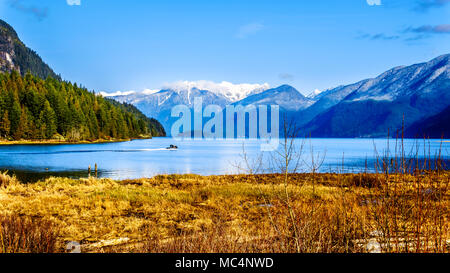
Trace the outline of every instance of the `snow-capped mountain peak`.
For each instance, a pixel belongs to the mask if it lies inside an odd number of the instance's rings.
[[[235,102],[243,99],[251,95],[255,94],[260,93],[269,89],[270,85],[266,83],[262,84],[251,84],[247,83],[239,84],[234,84],[229,82],[223,81],[221,83],[217,83],[210,81],[200,81],[181,81],[173,83],[164,84],[163,89],[169,89],[178,92],[186,92],[190,93],[190,91],[194,89],[203,90],[207,90],[219,96],[224,97],[231,102]]]
[[[314,101],[304,96],[297,90],[293,87],[288,85],[283,85],[276,88],[270,89],[265,91],[261,93],[252,95],[236,103],[239,104],[246,105],[250,104],[261,105],[279,105],[283,110],[292,111],[297,111],[309,107]]]

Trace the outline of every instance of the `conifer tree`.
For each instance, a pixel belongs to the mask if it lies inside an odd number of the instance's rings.
[[[9,134],[10,130],[10,126],[9,115],[7,110],[5,110],[2,117],[1,116],[0,127],[0,136],[6,138]]]

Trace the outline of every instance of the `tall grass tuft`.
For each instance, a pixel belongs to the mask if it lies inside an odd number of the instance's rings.
[[[0,187],[6,188],[7,187],[10,185],[18,183],[18,181],[15,176],[11,176],[6,173],[8,172],[0,172]]]

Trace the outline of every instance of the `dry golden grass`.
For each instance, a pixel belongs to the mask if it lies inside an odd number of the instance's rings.
[[[375,240],[382,251],[391,252],[448,252],[449,230],[448,220],[450,203],[448,190],[449,172],[416,176],[411,175],[349,174],[290,174],[288,190],[295,213],[295,225],[290,224],[287,213],[282,175],[238,175],[224,176],[166,175],[147,179],[116,181],[108,179],[84,179],[52,178],[34,184],[4,183],[4,187],[0,187],[0,212],[53,222],[59,229],[58,246],[62,250],[67,241],[82,242],[84,251],[173,252],[367,252],[367,244]],[[15,180],[2,174],[0,181]],[[294,228],[298,236],[293,236]]]

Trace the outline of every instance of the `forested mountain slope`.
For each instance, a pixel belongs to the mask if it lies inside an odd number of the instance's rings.
[[[160,136],[165,135],[159,122],[147,118],[130,106],[113,103],[96,94],[69,82],[48,78],[44,80],[30,74],[22,76],[15,70],[11,73],[0,73],[0,138],[17,140],[22,139],[57,139],[71,141],[106,139],[123,139],[147,136]]]

